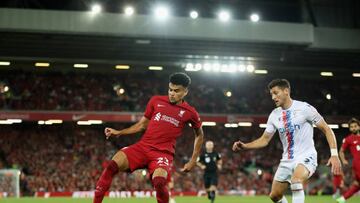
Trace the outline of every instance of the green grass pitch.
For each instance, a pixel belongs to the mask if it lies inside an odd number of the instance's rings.
[[[51,198],[47,199],[43,198],[18,198],[20,199],[12,198],[8,198],[4,199],[0,199],[0,203],[92,203],[92,199],[82,198],[74,199],[76,198]],[[219,196],[215,201],[215,203],[272,203],[268,197],[264,196],[247,197],[233,196]],[[105,198],[104,203],[156,203],[155,198],[131,198],[127,199],[113,198]],[[307,196],[305,202],[306,203],[336,203],[331,196]],[[204,197],[176,197],[176,203],[207,203],[211,202]],[[346,203],[360,203],[360,196],[356,196],[349,199]],[[292,198],[289,195],[287,198],[290,203]]]

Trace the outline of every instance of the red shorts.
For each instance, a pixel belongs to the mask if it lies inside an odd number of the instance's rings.
[[[156,168],[162,168],[166,170],[168,175],[166,180],[170,181],[171,175],[171,168],[173,160],[173,154],[169,152],[165,151],[161,151],[149,148],[149,147],[142,144],[138,142],[138,143],[122,148],[121,151],[122,151],[126,154],[129,164],[130,171],[132,172],[138,169],[147,169],[151,175],[152,175]]]

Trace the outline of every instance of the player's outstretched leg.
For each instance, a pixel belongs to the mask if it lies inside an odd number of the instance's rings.
[[[155,189],[156,193],[157,202],[160,203],[169,203],[169,194],[167,186],[167,172],[165,169],[161,168],[156,168],[153,174],[152,183]]]
[[[360,190],[360,186],[356,183],[352,185],[344,194],[344,195],[337,199],[336,201],[340,203],[346,203],[344,202],[356,193],[356,192]]]
[[[128,168],[128,161],[126,156],[122,151],[118,151],[108,165],[103,171],[96,185],[95,196],[93,202],[94,203],[101,203],[103,199],[105,194],[109,189],[111,185],[113,177],[120,171],[126,171]]]
[[[281,182],[274,180],[272,184],[272,187],[271,192],[269,196],[272,201],[276,203],[288,203],[288,202],[285,196],[283,195],[284,193],[287,189],[289,185],[289,183],[287,182]]]
[[[290,185],[292,192],[292,202],[295,203],[304,203],[305,201],[305,195],[303,187],[303,183],[308,179],[310,173],[308,169],[302,164],[298,164],[295,169],[291,179],[291,187]]]

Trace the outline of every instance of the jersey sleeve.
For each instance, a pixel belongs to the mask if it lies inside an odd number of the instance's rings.
[[[276,132],[276,128],[273,121],[274,116],[273,111],[268,118],[268,120],[266,126],[265,132],[269,133],[270,134],[274,134]]]
[[[349,146],[349,144],[348,139],[344,138],[342,142],[342,146],[341,147],[344,152]]]
[[[199,115],[197,111],[196,113],[195,109],[193,112],[192,110],[192,115],[189,122],[191,123],[191,127],[195,129],[197,129],[201,127],[202,123]]]
[[[219,153],[217,153],[217,154],[216,160],[218,160],[216,161],[221,160],[221,154]]]
[[[204,163],[204,155],[203,154],[199,156],[197,160],[197,162]]]
[[[146,107],[145,114],[144,112],[144,117],[145,117],[150,120],[151,119],[154,112],[154,109],[155,97],[153,96],[148,103]]]
[[[306,120],[312,123],[312,124],[316,124],[323,119],[323,118],[314,107],[309,104],[306,103],[306,105],[304,109],[305,113]]]

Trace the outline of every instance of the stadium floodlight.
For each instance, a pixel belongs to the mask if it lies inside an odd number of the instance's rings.
[[[88,64],[74,64],[74,66],[72,67],[77,68],[88,68]]]
[[[52,124],[59,124],[63,123],[63,120],[57,119],[52,119],[45,121]]]
[[[203,121],[202,124],[202,126],[216,126],[216,122],[207,121]]]
[[[269,72],[266,70],[255,70],[254,73],[257,74],[266,74]]]
[[[360,73],[353,73],[352,76],[355,77],[360,77]]]
[[[212,70],[215,72],[219,72],[220,70],[220,64],[218,63],[214,63],[212,66]]]
[[[77,125],[91,125],[91,123],[87,121],[77,121]]]
[[[263,123],[258,125],[260,126],[258,127],[262,128],[266,128],[267,126],[268,125]]]
[[[254,13],[252,15],[251,13],[250,20],[253,22],[258,22],[260,20],[260,16],[258,14]]]
[[[10,125],[13,124],[13,123],[7,120],[0,120],[0,124],[6,125]]]
[[[239,121],[238,126],[243,127],[251,127],[252,125],[252,123],[250,122],[240,122]]]
[[[0,66],[9,66],[11,63],[8,61],[0,61]]]
[[[101,124],[104,122],[101,120],[89,120],[87,121],[91,124]]]
[[[194,68],[194,64],[192,63],[187,63],[185,67],[185,71],[195,71]]]
[[[38,123],[40,125],[44,125],[45,123],[45,121],[43,120],[39,120]]]
[[[339,125],[337,124],[328,124],[328,126],[332,129],[339,129]]]
[[[226,91],[225,95],[228,97],[231,97],[232,96],[232,92],[230,91]]]
[[[50,65],[50,63],[44,62],[39,62],[35,63],[35,66],[38,67],[49,67]]]
[[[331,72],[321,72],[320,75],[326,77],[332,77],[333,75],[333,73]]]
[[[195,71],[198,71],[202,69],[202,64],[198,63],[196,64],[195,65]]]
[[[92,12],[96,14],[96,13],[100,13],[102,9],[102,7],[98,4],[94,4],[93,6],[92,4],[91,10]]]
[[[9,86],[4,86],[3,91],[4,92],[0,91],[0,93],[5,93],[9,91]]]
[[[243,72],[246,70],[246,66],[244,65],[239,65],[238,67],[238,71]]]
[[[332,96],[331,98],[331,94],[327,93],[329,94],[326,94],[326,99],[331,100]]]
[[[221,11],[218,13],[218,17],[222,22],[226,22],[229,21],[230,17],[230,12],[226,11]]]
[[[169,11],[168,7],[163,6],[159,6],[155,8],[155,17],[158,19],[163,20],[169,17]]]
[[[125,89],[124,88],[120,88],[119,90],[118,88],[118,94],[122,95],[123,94],[125,93]]]
[[[161,66],[149,66],[148,69],[151,70],[159,71],[163,70],[163,67]]]
[[[197,11],[192,11],[190,12],[190,16],[193,20],[194,19],[198,18],[199,15]]]
[[[349,128],[349,124],[348,123],[344,123],[340,125],[342,126],[340,127],[345,128]]]
[[[203,66],[203,69],[206,71],[211,71],[211,64],[207,63],[206,62]]]
[[[234,123],[226,123],[224,124],[225,128],[237,128],[238,126],[238,124]]]
[[[22,119],[7,119],[7,121],[14,123],[22,123]]]
[[[117,65],[116,64],[115,69],[121,70],[125,70],[130,69],[130,66],[128,65]]]
[[[124,12],[126,16],[132,16],[133,15],[135,11],[133,7],[129,6],[127,6],[126,8],[125,6]]]
[[[246,70],[247,68],[247,71],[251,73],[252,72],[254,72],[255,68],[253,65],[247,65]]]

